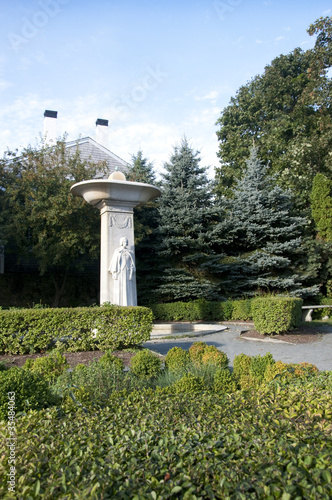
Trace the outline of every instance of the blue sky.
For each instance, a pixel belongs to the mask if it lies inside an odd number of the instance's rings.
[[[218,162],[216,155],[218,147],[215,123],[223,109],[240,86],[264,71],[264,67],[280,54],[287,54],[298,46],[305,50],[314,46],[314,38],[309,36],[305,30],[320,16],[332,15],[331,0],[274,1],[250,0],[153,0],[93,0],[2,0],[0,15],[1,28],[0,71],[0,155],[8,148],[13,149],[36,144],[36,140],[43,131],[43,116],[45,108],[58,111],[57,130],[59,137],[66,132],[69,140],[89,136],[95,138],[95,122],[97,118],[109,119],[110,150],[128,161],[140,147],[159,172],[174,147],[185,134],[195,149],[201,150],[202,165],[209,166],[211,175]]]

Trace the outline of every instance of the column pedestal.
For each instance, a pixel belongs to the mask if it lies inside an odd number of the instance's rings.
[[[135,202],[118,202],[114,205],[114,201],[108,200],[101,200],[96,207],[100,209],[101,221],[101,245],[100,280],[100,305],[107,302],[115,305],[114,294],[114,279],[109,271],[111,260],[116,249],[119,248],[121,238],[127,238],[128,244],[127,248],[130,252],[135,264],[134,241],[134,232],[133,209],[136,204]],[[137,306],[136,275],[135,271],[132,276],[130,286],[133,287],[133,303],[124,305]]]

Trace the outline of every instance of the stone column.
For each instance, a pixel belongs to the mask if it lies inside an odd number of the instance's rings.
[[[115,250],[119,247],[121,238],[125,237],[128,241],[128,250],[130,251],[135,264],[134,241],[134,232],[133,209],[137,203],[133,202],[125,202],[117,201],[115,204],[113,200],[101,200],[96,207],[100,209],[101,221],[101,247],[100,278],[100,305],[106,302],[115,303],[113,298],[114,280],[109,270],[111,260]],[[136,277],[136,273],[133,273],[131,286],[134,287],[134,295],[135,299],[133,304],[127,304],[137,306]]]

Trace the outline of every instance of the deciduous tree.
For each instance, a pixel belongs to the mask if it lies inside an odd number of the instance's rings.
[[[74,197],[70,192],[70,187],[76,182],[93,178],[102,167],[81,160],[78,149],[75,155],[67,155],[64,139],[51,147],[41,144],[34,148],[29,146],[21,152],[7,152],[0,164],[0,197],[1,211],[0,220],[2,237],[6,242],[6,252],[16,253],[18,259],[34,259],[37,263],[41,274],[49,273],[55,285],[54,306],[58,306],[69,269],[83,270],[89,261],[99,255],[100,235],[100,224],[98,211],[88,204],[82,198]]]

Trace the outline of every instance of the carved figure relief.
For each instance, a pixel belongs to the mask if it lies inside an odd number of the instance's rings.
[[[134,274],[136,270],[132,253],[127,249],[128,245],[128,239],[124,237],[120,239],[120,246],[115,250],[110,263],[109,271],[112,275],[113,281],[113,302],[118,305],[128,306],[131,305],[136,306],[136,298]]]

